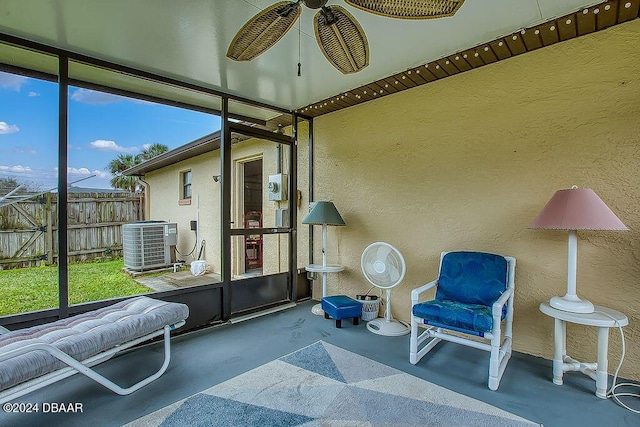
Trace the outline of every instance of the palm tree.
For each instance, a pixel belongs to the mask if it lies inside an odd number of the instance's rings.
[[[119,154],[116,158],[110,161],[106,169],[113,175],[110,181],[111,186],[114,188],[124,189],[132,192],[135,191],[135,184],[137,180],[137,177],[123,175],[123,171],[137,164],[133,155],[127,154]]]
[[[146,146],[141,153],[136,156],[136,164],[137,164],[150,159],[164,153],[168,151],[168,146],[159,143],[156,143]]]
[[[119,154],[115,159],[111,160],[105,169],[110,172],[113,176],[110,183],[113,188],[118,188],[127,190],[133,192],[136,190],[137,177],[123,175],[124,171],[138,164],[164,153],[168,151],[168,147],[164,144],[154,143],[144,148],[142,152],[134,156],[130,154]]]

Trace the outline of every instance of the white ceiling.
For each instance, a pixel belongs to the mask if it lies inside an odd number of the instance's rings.
[[[341,0],[330,0],[329,5],[342,5],[357,19],[367,36],[370,49],[370,65],[359,73],[344,76],[326,61],[315,40],[312,20],[316,11],[304,7],[301,19],[278,44],[251,62],[235,62],[225,57],[229,44],[243,24],[262,9],[273,4],[277,0],[0,0],[0,32],[32,40],[56,47],[207,87],[290,110],[296,109],[362,85],[500,37],[601,2],[592,0],[466,0],[456,15],[449,18],[422,20],[391,19],[364,12],[347,5]],[[297,76],[299,42],[303,76]]]

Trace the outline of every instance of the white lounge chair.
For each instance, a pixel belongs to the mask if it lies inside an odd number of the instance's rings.
[[[170,359],[170,331],[182,326],[189,314],[188,306],[182,304],[162,301],[142,296],[126,300],[107,307],[50,323],[0,334],[0,403],[4,403],[75,374],[82,373],[116,393],[122,395],[130,394],[160,377],[167,369]],[[127,388],[122,388],[90,368],[111,358],[117,353],[160,335],[164,335],[165,362],[156,373]]]

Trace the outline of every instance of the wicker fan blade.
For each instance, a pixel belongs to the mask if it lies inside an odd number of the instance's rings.
[[[263,53],[278,42],[294,24],[300,15],[302,7],[299,4],[288,1],[281,1],[263,10],[247,22],[238,32],[230,44],[227,55],[231,59],[238,61],[249,61]]]
[[[454,15],[464,2],[464,0],[345,0],[346,3],[362,10],[387,17],[409,19],[424,19],[445,17]]]
[[[314,27],[317,41],[320,48],[329,62],[344,74],[356,73],[369,65],[369,49],[367,39],[362,29],[353,16],[343,8],[338,6],[333,6],[330,8],[326,8],[316,14],[314,18]]]

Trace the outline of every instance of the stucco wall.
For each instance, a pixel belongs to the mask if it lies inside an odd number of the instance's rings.
[[[348,225],[329,230],[329,262],[346,265],[346,271],[329,276],[329,292],[354,295],[370,288],[360,271],[360,254],[369,243],[382,239],[398,247],[407,261],[407,276],[394,293],[393,313],[396,318],[410,320],[410,290],[435,278],[441,250],[481,250],[517,257],[514,338],[514,349],[551,359],[553,354],[553,320],[538,312],[539,303],[566,291],[567,232],[530,230],[530,224],[556,190],[574,185],[593,188],[629,228],[629,232],[580,232],[578,247],[578,294],[597,304],[620,310],[628,316],[630,324],[626,329],[627,358],[620,374],[640,380],[640,179],[639,175],[640,119],[640,19],[611,29],[558,44],[384,98],[319,117],[315,122],[315,199],[332,199]],[[596,329],[571,325],[568,329],[568,353],[581,360],[595,361]],[[612,330],[610,342],[610,373],[614,370],[620,355],[619,332]],[[319,253],[319,238],[314,249]]]
[[[176,222],[178,226],[177,249],[181,255],[190,253],[196,243],[196,233],[190,230],[190,221],[198,219],[198,239],[195,254],[187,256],[177,255],[180,259],[190,262],[197,258],[200,250],[201,242],[205,241],[205,248],[201,256],[210,266],[212,271],[220,273],[220,261],[219,257],[220,239],[219,209],[220,201],[220,184],[213,180],[213,175],[219,175],[219,155],[205,154],[196,157],[147,174],[144,178],[149,185],[147,190],[149,207],[147,219]],[[182,187],[181,178],[181,173],[190,169],[192,173],[192,199],[190,205],[179,205],[180,193]]]

